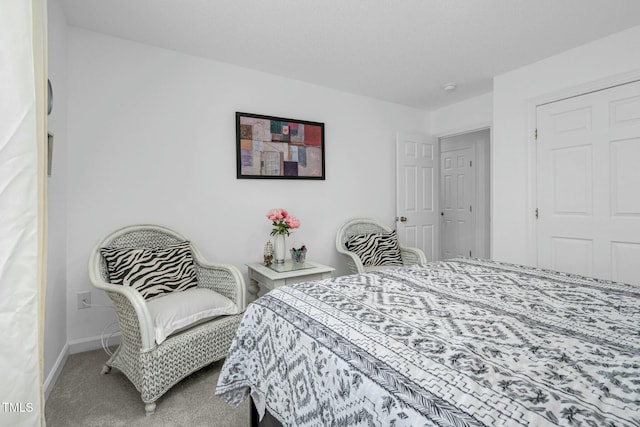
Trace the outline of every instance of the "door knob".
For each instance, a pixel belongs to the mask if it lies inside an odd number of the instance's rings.
[[[400,219],[401,222],[406,222],[407,220],[407,218],[403,216],[401,216]]]

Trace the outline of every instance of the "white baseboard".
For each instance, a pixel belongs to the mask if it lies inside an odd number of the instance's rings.
[[[65,364],[69,354],[69,348],[68,344],[65,344],[62,349],[43,385],[44,391],[45,401],[47,400],[50,394],[52,389],[58,378]]]
[[[71,341],[68,343],[69,349],[69,354],[74,354],[103,348],[102,347],[102,336],[97,336]],[[112,335],[108,342],[108,346],[118,345],[120,341],[120,331]]]
[[[101,335],[96,337],[93,337],[72,341],[65,344],[45,381],[43,385],[45,398],[45,402],[47,400],[70,354],[74,354],[98,349],[102,349],[102,339]],[[114,346],[119,344],[121,334],[118,332],[111,336],[107,344],[110,346]]]

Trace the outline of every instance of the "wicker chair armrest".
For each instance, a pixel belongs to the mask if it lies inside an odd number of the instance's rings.
[[[243,312],[246,308],[246,288],[244,279],[238,268],[231,264],[217,263],[213,263],[205,260],[198,250],[192,247],[198,280],[198,286],[207,288],[215,291],[230,299],[237,305],[239,312]]]
[[[400,246],[401,254],[403,260],[403,264],[407,265],[420,264],[425,264],[427,261],[426,256],[422,250],[418,248]]]
[[[339,253],[343,254],[346,258],[347,267],[350,273],[354,274],[361,273],[365,272],[364,266],[361,260],[358,255],[345,249],[338,246],[337,249]]]
[[[155,347],[155,334],[151,317],[145,300],[139,292],[129,286],[115,285],[104,281],[99,272],[99,251],[94,250],[90,259],[89,266],[89,274],[91,282],[96,288],[104,290],[106,292],[113,292],[124,296],[134,309],[137,316],[140,329],[140,335],[142,347],[141,350],[144,351]],[[113,303],[118,303],[112,299]]]

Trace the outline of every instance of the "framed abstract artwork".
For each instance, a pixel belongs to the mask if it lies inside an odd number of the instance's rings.
[[[236,142],[237,164],[237,178],[294,179],[306,179],[325,180],[324,123],[236,112]]]

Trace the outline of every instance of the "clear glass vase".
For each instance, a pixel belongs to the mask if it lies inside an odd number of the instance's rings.
[[[285,262],[286,250],[286,242],[284,234],[276,234],[274,237],[274,263],[278,264],[282,264]]]

